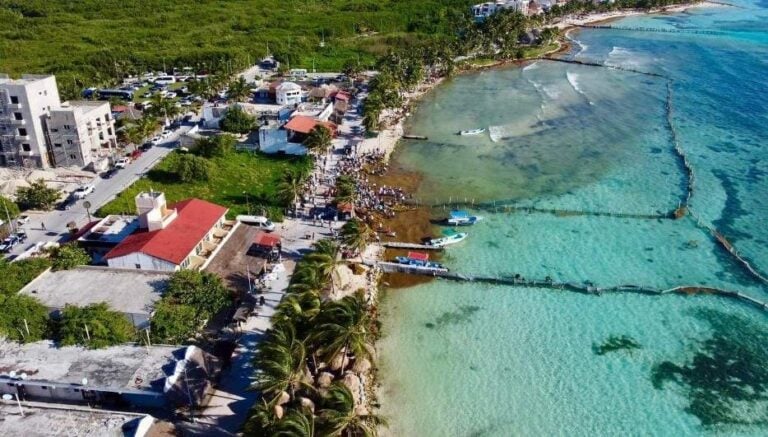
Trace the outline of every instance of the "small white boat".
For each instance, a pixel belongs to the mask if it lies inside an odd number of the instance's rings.
[[[451,230],[447,230],[443,232],[444,236],[439,238],[429,240],[428,245],[436,247],[446,247],[444,246],[455,244],[460,242],[467,238],[468,234],[463,232],[458,232]]]
[[[484,128],[476,128],[478,129],[465,130],[459,131],[459,135],[465,136],[474,135],[478,135],[484,133],[486,129]]]

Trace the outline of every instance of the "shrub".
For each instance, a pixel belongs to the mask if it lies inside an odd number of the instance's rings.
[[[233,151],[236,142],[235,138],[230,135],[217,135],[219,136],[201,138],[196,142],[194,152],[198,155],[206,158],[221,157]]]
[[[188,270],[184,270],[173,273],[169,281],[166,297],[179,304],[189,305],[194,308],[199,321],[209,318],[218,312],[231,302],[231,295],[218,276],[213,273]]]
[[[54,271],[61,270],[67,270],[82,265],[87,265],[91,263],[91,257],[85,250],[76,245],[76,243],[67,243],[69,244],[64,244],[51,250],[52,268]]]
[[[180,304],[174,304],[166,300],[161,300],[155,308],[151,321],[151,335],[157,341],[173,344],[179,344],[192,337],[198,327],[195,308],[188,305]]]
[[[37,209],[50,210],[61,194],[59,190],[47,187],[43,179],[39,179],[31,184],[30,187],[22,187],[18,188],[16,193],[17,201],[22,208],[27,209]]]
[[[66,305],[61,314],[61,319],[57,322],[56,337],[62,346],[75,345],[81,345],[91,349],[97,349],[129,342],[135,338],[135,330],[133,324],[122,314],[109,308],[105,302],[81,307]]]
[[[15,294],[45,270],[52,265],[48,258],[29,258],[12,263],[0,258],[0,294]]]
[[[227,110],[220,123],[221,130],[228,132],[242,134],[247,134],[254,128],[255,118],[247,113],[238,106],[232,105]]]
[[[172,166],[172,170],[181,182],[189,182],[202,180],[204,181],[210,179],[210,165],[206,159],[190,154],[178,154],[178,155]]]
[[[20,342],[31,342],[38,341],[44,338],[48,330],[49,320],[49,312],[47,308],[35,298],[24,295],[4,295],[0,294],[0,335],[9,339]]]

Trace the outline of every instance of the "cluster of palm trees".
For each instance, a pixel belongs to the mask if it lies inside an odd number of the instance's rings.
[[[244,430],[245,435],[300,436],[373,436],[384,421],[368,411],[361,399],[361,387],[360,376],[371,369],[375,354],[373,344],[376,328],[362,292],[335,301],[322,299],[334,285],[334,276],[338,262],[340,246],[331,240],[322,240],[315,244],[313,252],[303,258],[297,265],[286,295],[278,306],[272,319],[273,325],[257,348],[254,360],[254,389],[259,390],[260,398],[252,410]]]
[[[304,144],[309,150],[319,155],[320,154],[326,154],[332,145],[332,134],[329,128],[318,123],[309,133],[306,138]]]

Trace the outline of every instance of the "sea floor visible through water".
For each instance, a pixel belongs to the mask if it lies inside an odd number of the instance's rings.
[[[571,34],[575,44],[569,58],[606,65],[598,67],[541,61],[452,78],[422,100],[406,130],[430,137],[426,142],[404,141],[395,153],[393,165],[421,176],[415,196],[423,204],[434,204],[433,218],[445,213],[439,205],[457,201],[486,206],[473,212],[486,216],[463,243],[447,250],[440,260],[457,272],[491,277],[512,276],[591,284],[601,287],[629,284],[657,288],[702,285],[737,291],[768,302],[768,287],[725,251],[706,228],[716,228],[759,273],[768,272],[768,229],[763,225],[768,208],[768,152],[763,145],[768,133],[768,103],[762,98],[768,86],[768,3],[741,2],[738,7],[697,9],[681,14],[631,17],[613,23],[615,27],[660,29],[666,32],[623,30],[582,30]],[[671,295],[607,294],[592,296],[565,291],[438,281],[387,291],[383,304],[381,352],[381,412],[392,423],[385,434],[404,436],[612,435],[765,435],[768,424],[768,313],[737,301],[711,295]],[[675,149],[678,140],[695,174],[689,215],[677,221],[663,216],[683,203],[689,181]],[[503,205],[583,213],[559,214],[503,209]],[[485,136],[460,137],[455,131],[485,127]]]

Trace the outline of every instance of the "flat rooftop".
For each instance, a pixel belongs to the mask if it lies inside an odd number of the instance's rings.
[[[19,85],[24,85],[36,82],[54,76],[50,75],[43,75],[25,74],[19,79],[12,79],[9,75],[5,74],[0,74],[0,84]]]
[[[69,110],[79,108],[83,114],[87,114],[93,111],[98,110],[106,106],[109,110],[110,103],[106,101],[95,101],[82,100],[78,101],[67,101],[62,103],[60,108],[56,108],[52,111],[59,110]]]
[[[70,407],[66,410],[24,406],[25,417],[21,417],[18,407],[15,402],[0,403],[0,415],[3,419],[0,423],[0,435],[8,436],[47,437],[55,435],[78,437],[124,437],[121,427],[127,422],[141,418],[137,415],[116,413],[112,411],[102,411],[95,409],[88,411],[75,410]]]
[[[46,271],[24,287],[19,293],[35,297],[48,307],[58,309],[68,304],[82,306],[96,303],[105,302],[114,310],[130,314],[149,314],[155,302],[160,299],[167,284],[169,273],[138,270],[124,270],[89,266],[59,271]]]
[[[109,215],[100,221],[77,240],[84,243],[93,242],[101,242],[114,244],[118,243],[137,230],[139,226],[139,222],[137,216],[119,215]]]
[[[18,375],[26,372],[28,381],[47,381],[60,383],[81,384],[85,377],[88,381],[88,386],[93,388],[126,389],[148,389],[162,393],[166,377],[173,374],[176,361],[184,358],[185,347],[158,346],[146,347],[130,345],[115,346],[103,349],[91,350],[74,346],[57,348],[52,341],[46,341],[24,344],[0,340],[0,376],[7,377],[12,370]]]

